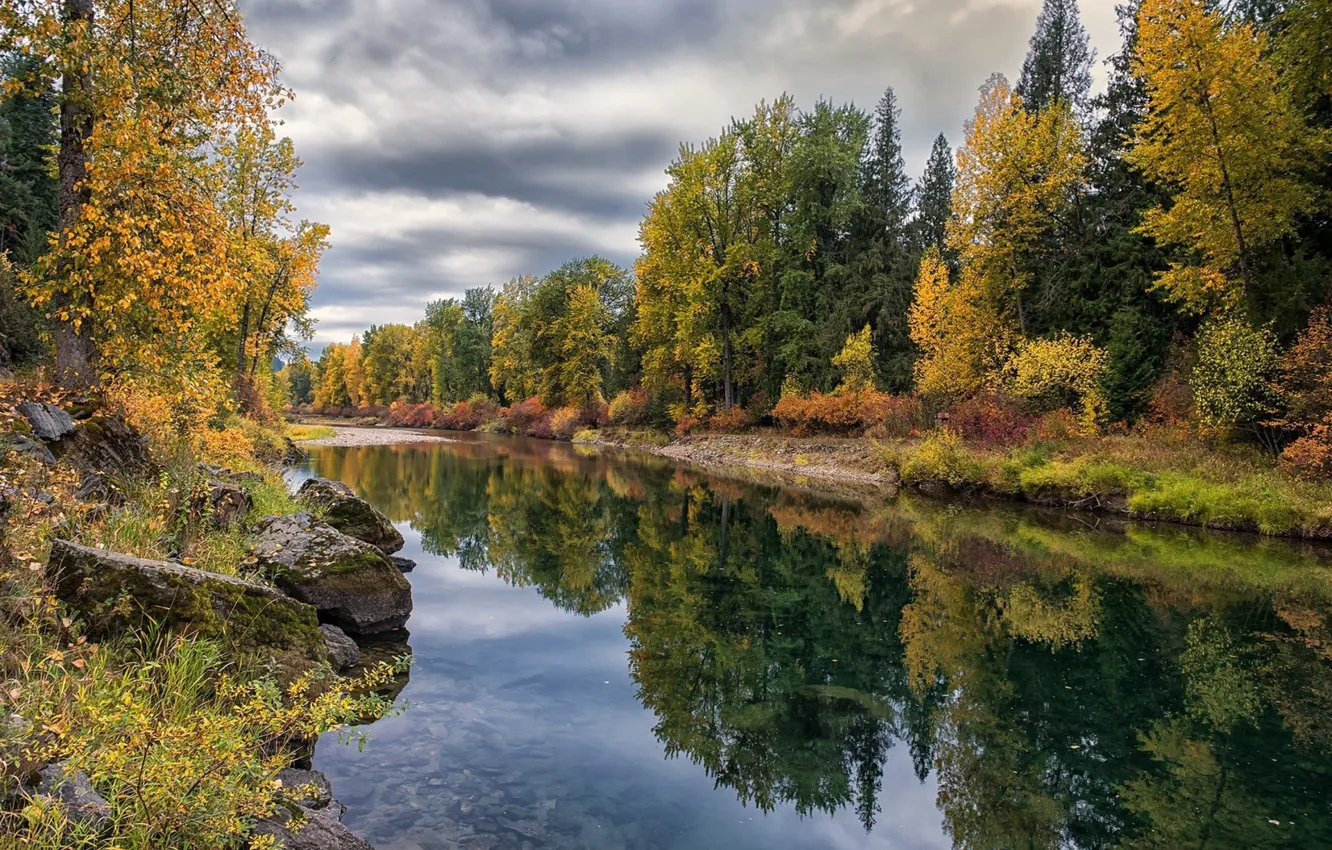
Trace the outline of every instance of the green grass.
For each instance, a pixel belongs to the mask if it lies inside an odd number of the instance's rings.
[[[1070,505],[1084,502],[1102,507],[1127,510],[1131,515],[1214,528],[1255,530],[1267,535],[1295,535],[1332,528],[1332,484],[1300,482],[1282,473],[1270,458],[1246,447],[1207,444],[1197,439],[1155,435],[1074,439],[1036,443],[1005,450],[969,444],[950,432],[938,431],[919,441],[893,441],[880,447],[886,460],[897,468],[905,484],[915,485],[938,480],[956,489],[972,489],[1021,500]]]
[[[294,441],[299,442],[328,439],[336,436],[336,430],[330,426],[316,425],[288,425],[286,434]]]

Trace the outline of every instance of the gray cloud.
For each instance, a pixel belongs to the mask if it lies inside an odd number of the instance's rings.
[[[392,0],[241,0],[253,38],[283,60],[285,79],[298,96],[281,115],[304,160],[299,213],[334,228],[314,304],[319,326],[316,345],[348,338],[371,322],[417,320],[428,300],[527,273],[542,273],[573,257],[597,252],[628,265],[637,254],[637,223],[681,141],[702,141],[764,99],[789,91],[804,106],[821,96],[871,109],[886,85],[896,88],[903,111],[903,137],[910,169],[918,173],[939,131],[957,144],[981,83],[995,69],[1016,75],[1041,0]],[[1103,59],[1118,49],[1112,0],[1083,0],[1083,16]]]

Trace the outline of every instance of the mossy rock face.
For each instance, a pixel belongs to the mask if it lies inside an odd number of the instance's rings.
[[[254,553],[259,563],[273,578],[276,585],[296,599],[317,607],[321,621],[335,625],[352,635],[374,635],[398,629],[405,624],[412,610],[411,586],[381,549],[349,536],[307,514],[268,518],[257,529]]]
[[[174,632],[215,640],[238,661],[273,665],[280,679],[287,682],[326,660],[327,649],[314,608],[268,587],[167,562],[149,561],[58,540],[53,545],[47,573],[56,585],[58,597],[86,620],[89,636],[99,639],[161,623]]]
[[[377,547],[388,556],[402,550],[405,540],[387,517],[364,500],[359,498],[346,484],[316,477],[305,482],[298,492],[298,498],[311,507],[320,509],[327,524],[349,536]]]

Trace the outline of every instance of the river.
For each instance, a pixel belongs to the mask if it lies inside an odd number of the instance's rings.
[[[382,850],[520,850],[530,848],[783,850],[787,848],[1332,848],[1332,554],[1315,546],[985,506],[949,506],[907,498],[867,504],[736,482],[656,458],[512,438],[461,435],[452,443],[316,449],[297,477],[316,474],[343,481],[391,517],[407,538],[415,609],[402,642],[369,648],[369,657],[414,656],[394,714],[366,728],[368,742],[357,748],[328,735],[314,759],[349,810],[345,822]]]

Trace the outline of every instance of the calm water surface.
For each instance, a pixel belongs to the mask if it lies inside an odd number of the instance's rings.
[[[542,442],[466,436],[451,444],[317,449],[304,471],[344,481],[390,516],[407,537],[416,609],[404,643],[371,648],[383,657],[410,650],[416,661],[398,699],[405,712],[372,725],[364,750],[321,740],[315,759],[349,809],[346,822],[382,850],[534,848],[763,848],[1329,848],[1332,837],[1332,559],[1318,548],[1165,529],[1112,527],[997,508],[950,508],[909,500],[863,506],[725,481],[652,458],[603,454]]]

